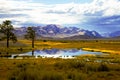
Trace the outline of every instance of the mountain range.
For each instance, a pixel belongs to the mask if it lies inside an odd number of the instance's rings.
[[[120,37],[120,31],[117,31],[109,33],[104,33],[102,36],[109,38],[113,38]]]
[[[101,36],[101,34],[99,34],[99,33],[95,31],[91,31],[83,29],[82,29],[75,27],[64,27],[60,25],[51,24],[47,25],[34,27],[33,28],[35,31],[38,39],[39,38],[57,38],[61,39],[59,38],[66,39],[93,39],[107,37],[115,37],[120,36],[120,31],[118,31],[111,33],[105,33],[105,34]],[[15,28],[14,32],[18,37],[22,37],[26,34],[27,28],[28,27],[21,27],[19,28]]]
[[[99,33],[95,31],[91,31],[82,29],[75,27],[63,27],[59,25],[49,24],[50,25],[41,26],[33,27],[34,31],[35,30],[37,37],[38,38],[42,38],[40,37],[44,38],[42,37],[53,38],[63,38],[68,39],[71,38],[69,39],[73,38],[82,39],[97,38],[101,38],[102,37]],[[15,28],[14,33],[18,36],[20,37],[26,34],[27,28],[28,27],[22,27],[18,28]]]

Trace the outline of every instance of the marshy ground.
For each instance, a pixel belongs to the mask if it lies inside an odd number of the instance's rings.
[[[73,48],[82,49],[93,51],[101,51],[106,53],[104,54],[108,54],[110,55],[105,55],[93,56],[89,55],[79,56],[74,59],[70,59],[52,58],[44,58],[32,59],[34,58],[28,59],[9,59],[1,57],[0,58],[0,80],[114,80],[120,80],[120,40],[90,40],[72,41],[65,41],[61,40],[57,41],[49,40],[48,41],[44,40],[39,40],[35,41],[35,47],[34,49],[56,48],[65,49]],[[31,41],[25,40],[19,40],[16,44],[10,43],[10,47],[8,50],[6,47],[6,42],[4,41],[0,41],[0,56],[5,56],[7,51],[9,54],[14,53],[18,54],[24,52],[30,51],[32,50],[31,45]],[[20,50],[22,47],[22,51]]]

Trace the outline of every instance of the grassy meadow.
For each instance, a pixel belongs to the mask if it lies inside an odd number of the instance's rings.
[[[64,49],[74,48],[86,50],[95,51],[99,51],[103,52],[110,53],[120,54],[120,40],[86,40],[74,41],[70,40],[72,41],[68,40],[70,41],[64,40],[39,40],[35,41],[35,48],[33,48],[38,50],[39,48],[40,50],[43,49],[57,48]],[[18,40],[18,42],[14,44],[11,42],[10,43],[10,47],[8,50],[6,47],[6,42],[4,41],[0,41],[0,51],[3,52],[7,52],[7,51],[11,53],[11,52],[14,53],[20,53],[20,51],[21,47],[23,52],[32,50],[31,45],[31,41],[29,40]]]
[[[0,80],[120,80],[120,40],[84,40],[76,41],[58,40],[39,40],[35,41],[35,46],[34,50],[43,49],[49,49],[53,48],[66,49],[74,48],[86,50],[95,51],[100,51],[110,55],[101,55],[93,56],[89,55],[77,56],[76,58],[72,59],[51,58],[41,58],[33,59],[35,58],[23,59],[9,59],[0,57]],[[0,56],[5,56],[8,51],[10,55],[12,53],[17,54],[30,51],[32,50],[31,45],[31,41],[27,40],[18,40],[18,42],[14,44],[11,41],[10,43],[10,47],[8,50],[6,47],[6,42],[4,41],[0,41]]]
[[[64,59],[56,58],[58,59],[48,58],[30,59],[0,59],[0,80],[111,80],[115,79],[116,80],[120,80],[120,57],[111,55],[111,56],[104,57],[100,56],[95,57],[91,56],[91,57],[86,56],[82,56],[75,59]],[[98,62],[98,60],[102,60],[102,62]],[[91,61],[86,61],[86,59],[88,59]]]

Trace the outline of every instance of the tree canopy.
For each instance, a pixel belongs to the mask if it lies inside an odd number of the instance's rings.
[[[35,36],[35,32],[32,27],[28,27],[27,30],[27,34],[25,36],[26,39],[28,39],[32,40],[32,48],[34,48],[34,44]]]
[[[13,40],[11,41],[16,42],[17,40],[17,38],[13,32],[14,29],[11,21],[9,20],[5,20],[5,22],[4,20],[2,24],[0,24],[0,32],[4,34],[4,37],[3,35],[1,39],[4,40],[6,39],[7,41],[7,49],[9,46],[9,40]]]

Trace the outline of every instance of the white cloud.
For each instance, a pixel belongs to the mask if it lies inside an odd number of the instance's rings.
[[[48,5],[40,3],[32,3],[31,0],[25,0],[27,1],[21,0],[0,0],[0,14],[22,14],[27,16],[20,16],[12,17],[12,16],[8,18],[9,17],[4,18],[0,18],[0,22],[6,19],[9,19],[13,21],[19,21],[19,23],[15,23],[15,25],[19,25],[23,23],[32,22],[30,23],[45,24],[79,24],[83,22],[87,21],[87,18],[91,18],[91,16],[99,16],[103,17],[108,16],[119,15],[120,13],[120,1],[118,0],[94,0],[93,2],[89,3],[80,4],[74,3],[62,4],[58,4]]]

